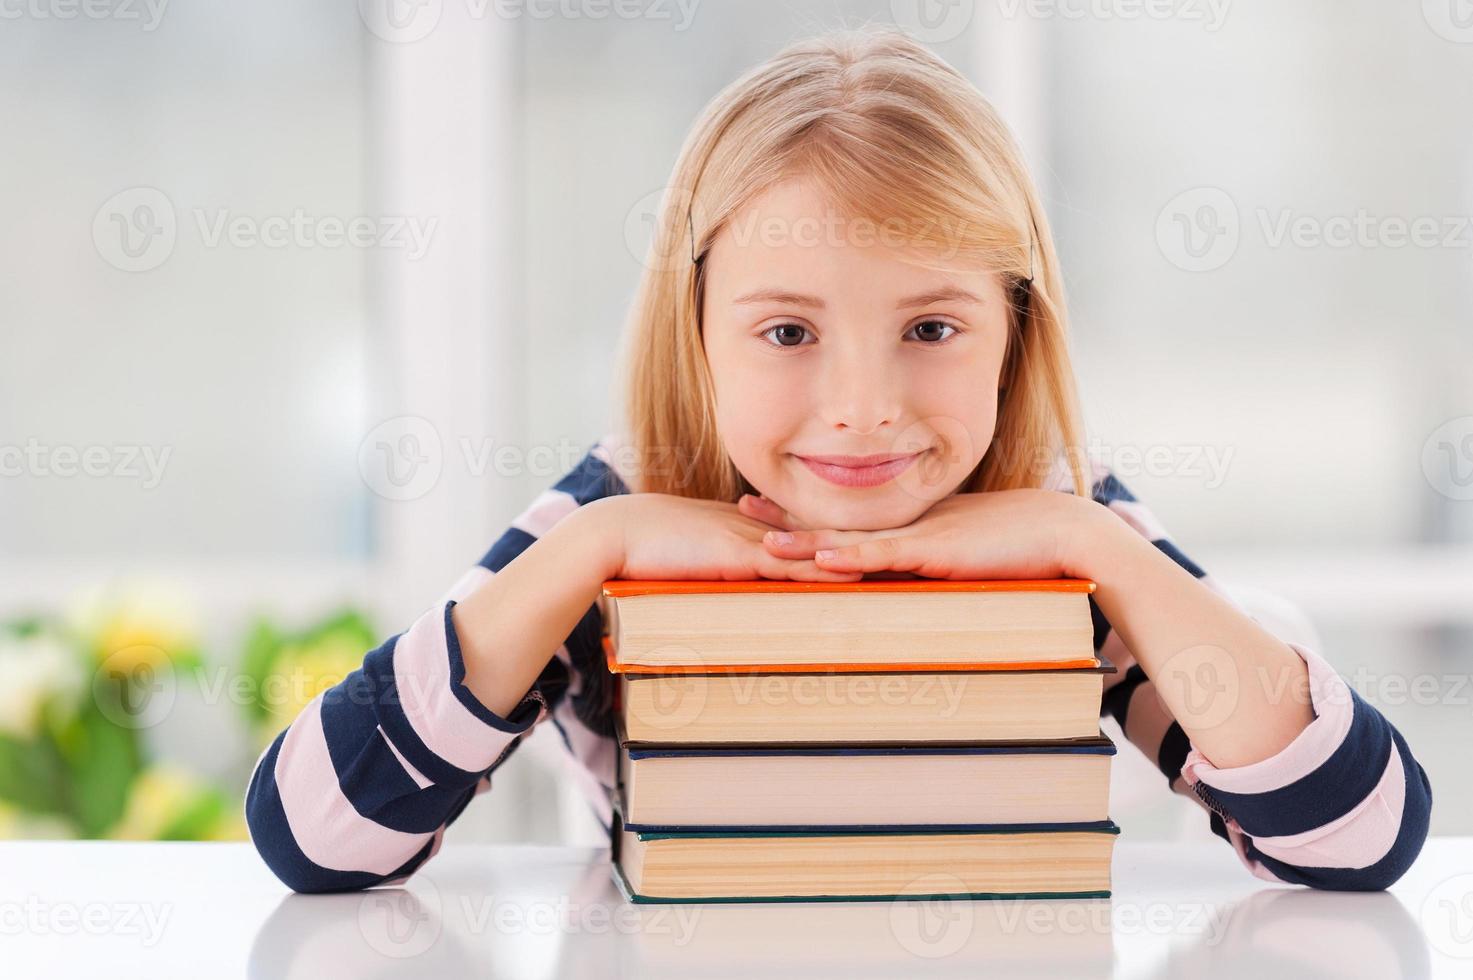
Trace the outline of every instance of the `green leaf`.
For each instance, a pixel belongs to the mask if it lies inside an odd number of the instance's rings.
[[[225,813],[226,804],[223,795],[216,790],[210,789],[201,793],[186,806],[182,812],[175,816],[159,834],[159,840],[188,841],[208,839],[210,832],[220,821]]]
[[[137,732],[114,724],[95,705],[89,703],[68,728],[61,743],[71,786],[71,810],[84,837],[97,837],[120,818],[125,808],[130,785],[143,765]],[[98,687],[99,696],[105,696],[108,688]]]
[[[64,762],[51,742],[45,738],[23,741],[8,735],[0,735],[0,798],[22,810],[33,813],[69,815],[68,799],[65,790],[66,775]]]
[[[281,631],[262,616],[253,623],[248,633],[240,663],[240,671],[250,682],[250,698],[243,704],[248,716],[255,721],[264,718],[269,714],[262,693],[265,680],[271,671],[274,662],[285,641]]]

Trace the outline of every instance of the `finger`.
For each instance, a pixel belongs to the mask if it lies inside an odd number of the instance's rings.
[[[831,549],[820,549],[814,553],[815,564],[828,570],[870,572],[886,570],[909,571],[919,566],[915,538],[904,536],[874,537],[864,541]]]
[[[777,504],[764,496],[745,494],[738,501],[738,510],[747,516],[779,528],[788,529],[801,528],[803,525]]]
[[[773,554],[785,558],[811,559],[818,549],[834,549],[858,543],[876,536],[876,532],[867,531],[820,530],[780,530],[766,532],[761,543]]]
[[[858,581],[862,574],[856,571],[832,570],[820,568],[813,561],[769,558],[760,564],[759,570],[764,577],[800,581],[827,582],[839,582]]]

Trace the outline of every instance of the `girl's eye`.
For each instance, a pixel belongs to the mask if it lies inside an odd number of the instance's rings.
[[[775,346],[792,347],[801,346],[802,337],[807,328],[795,323],[779,324],[762,332],[762,337],[775,336],[776,340]]]
[[[942,321],[925,321],[914,326],[912,330],[917,333],[918,338],[929,343],[943,342],[956,332],[956,328],[949,324]],[[942,331],[951,331],[946,334]]]

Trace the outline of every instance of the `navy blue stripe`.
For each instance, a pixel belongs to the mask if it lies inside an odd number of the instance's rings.
[[[1111,625],[1096,601],[1095,597],[1092,593],[1087,596],[1093,630],[1093,651],[1098,655],[1107,638]]]
[[[580,506],[594,500],[629,491],[623,482],[609,466],[590,451],[577,464],[554,485],[553,489],[567,493],[573,497]]]
[[[1194,577],[1198,579],[1205,577],[1205,571],[1183,553],[1179,549],[1173,542],[1164,538],[1151,542],[1156,548],[1169,557],[1177,564],[1184,568]]]
[[[1180,724],[1173,720],[1165,732],[1157,756],[1157,766],[1170,783],[1180,776],[1182,767],[1191,748],[1191,744]]]
[[[368,654],[361,669],[348,676],[343,683],[325,694],[323,709],[325,714],[331,709],[335,712],[339,697],[353,707],[369,705],[376,721],[409,764],[434,783],[464,786],[474,783],[480,774],[458,768],[442,759],[428,748],[420,738],[404,713],[394,672],[393,653],[400,636],[396,635]]]
[[[1388,888],[1403,876],[1412,865],[1425,843],[1429,826],[1432,797],[1429,781],[1424,770],[1415,760],[1400,733],[1392,728],[1391,737],[1406,774],[1407,787],[1402,819],[1398,834],[1392,846],[1383,858],[1365,867],[1357,869],[1300,867],[1264,855],[1251,841],[1247,842],[1246,852],[1283,880],[1320,889],[1370,891]]]
[[[499,572],[537,540],[535,537],[527,532],[515,527],[509,527],[500,536],[478,563],[492,572]]]
[[[1209,828],[1212,833],[1226,841],[1232,842],[1228,833],[1225,822],[1219,814],[1209,811]]]
[[[1393,748],[1392,727],[1375,709],[1366,704],[1353,689],[1346,687],[1352,698],[1353,718],[1344,740],[1321,766],[1286,786],[1261,793],[1244,794],[1228,792],[1206,784],[1201,788],[1252,837],[1296,835],[1317,828],[1344,816],[1370,794],[1382,777]]]
[[[1126,670],[1121,681],[1104,693],[1102,701],[1103,714],[1106,710],[1112,715],[1123,730],[1126,725],[1131,697],[1137,688],[1149,680],[1140,664],[1135,664]]]
[[[459,640],[454,627],[452,613],[455,601],[449,600],[444,611],[444,626],[449,662],[449,684],[452,693],[469,712],[479,720],[500,732],[512,734],[520,734],[526,732],[536,720],[542,703],[541,697],[534,687],[513,710],[510,716],[505,718],[485,707],[464,684],[466,670]]]
[[[1135,502],[1136,498],[1131,492],[1113,473],[1109,473],[1094,484],[1091,492],[1093,501],[1106,505],[1113,501]]]
[[[282,806],[274,775],[279,750],[286,734],[285,730],[276,737],[254,773],[246,796],[245,811],[252,842],[269,869],[285,884],[297,892],[332,892],[358,890],[410,873],[427,859],[433,842],[428,842],[410,860],[388,875],[327,869],[309,860],[301,850],[292,834]]]

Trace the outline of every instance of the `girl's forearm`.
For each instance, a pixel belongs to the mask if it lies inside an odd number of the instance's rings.
[[[1171,715],[1180,723],[1193,745],[1217,768],[1239,767],[1272,757],[1289,744],[1314,718],[1308,691],[1308,671],[1302,658],[1281,640],[1201,582],[1109,511],[1096,507],[1079,535],[1079,574],[1095,580],[1098,607],[1146,673]]]
[[[455,604],[451,616],[466,668],[465,685],[487,709],[504,717],[512,712],[527,693],[553,655],[600,595],[600,586],[617,568],[617,529],[609,517],[613,499],[592,502],[569,514],[465,599]]]

